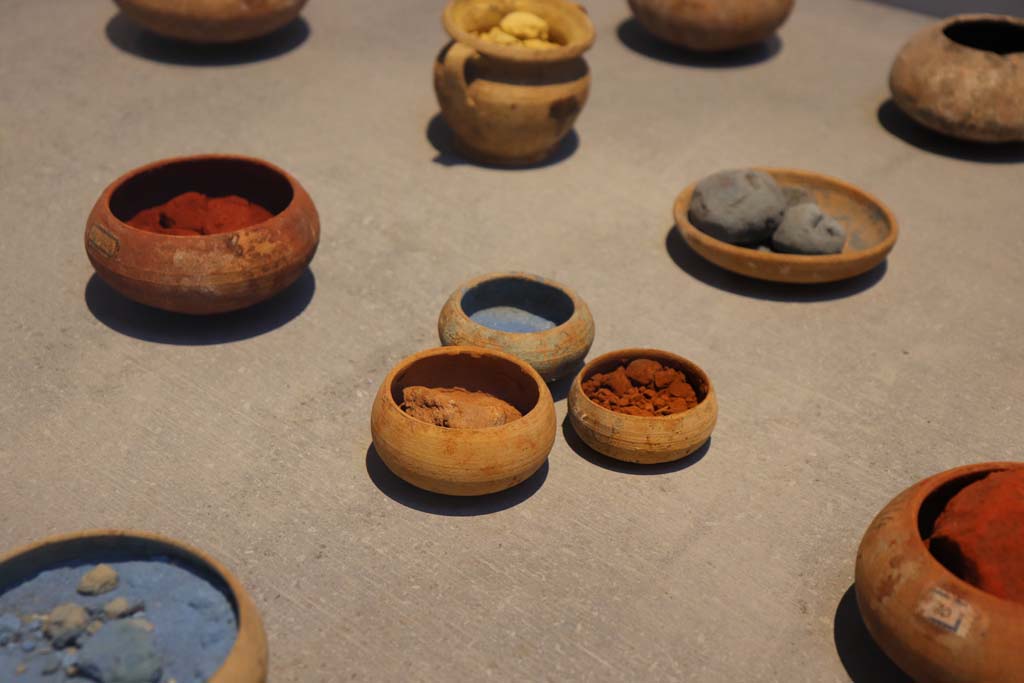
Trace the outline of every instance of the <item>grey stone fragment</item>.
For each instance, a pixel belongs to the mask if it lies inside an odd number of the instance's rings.
[[[791,187],[783,187],[783,192],[786,199],[787,207],[791,207],[802,204],[816,204],[814,197],[809,191],[801,187]]]
[[[49,675],[58,671],[62,666],[62,660],[61,656],[55,653],[53,653],[46,656],[42,661],[41,673],[45,675]]]
[[[778,252],[811,255],[830,254],[841,253],[846,237],[844,228],[831,217],[824,214],[816,204],[801,204],[787,210],[783,223],[772,237],[772,248]]]
[[[88,612],[82,606],[72,603],[65,603],[55,608],[50,614],[45,629],[45,634],[52,642],[55,647],[62,648],[76,640],[85,630],[89,620]]]
[[[117,571],[110,566],[105,564],[99,564],[83,576],[77,588],[77,592],[83,595],[98,595],[106,593],[113,590],[117,587],[119,579]]]
[[[730,170],[716,173],[701,180],[695,188],[689,209],[689,220],[699,229],[715,238],[733,244],[752,245],[767,241],[781,223],[787,206],[785,194],[770,175],[752,170]]]
[[[8,644],[19,631],[21,627],[21,621],[16,615],[10,614],[0,615],[0,647]]]
[[[158,683],[162,674],[162,663],[154,644],[152,634],[133,620],[118,620],[108,623],[81,648],[77,666],[82,674],[100,683]]]

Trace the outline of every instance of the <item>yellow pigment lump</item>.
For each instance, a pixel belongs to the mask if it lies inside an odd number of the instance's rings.
[[[537,50],[547,50],[561,47],[556,43],[549,41],[549,26],[544,19],[532,13],[523,11],[514,11],[502,18],[498,25],[485,32],[480,32],[480,38],[486,41],[502,45],[515,45]]]

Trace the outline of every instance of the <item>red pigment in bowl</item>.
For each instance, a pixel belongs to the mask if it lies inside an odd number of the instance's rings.
[[[635,359],[627,365],[620,365],[610,372],[596,373],[581,384],[585,395],[599,405],[611,410],[631,415],[651,417],[669,415],[686,411],[696,406],[699,401],[693,388],[688,382],[683,372],[649,359]]]
[[[242,229],[269,219],[273,215],[263,207],[238,196],[210,197],[198,192],[186,192],[161,205],[141,211],[129,220],[128,224],[136,228],[160,234],[192,236],[226,233]]]
[[[1002,598],[1024,603],[1024,470],[1012,470],[992,473],[960,490],[948,503],[936,522],[929,543],[930,550],[939,561],[957,576],[983,590]]]

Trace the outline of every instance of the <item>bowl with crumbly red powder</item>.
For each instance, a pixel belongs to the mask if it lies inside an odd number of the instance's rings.
[[[97,201],[86,223],[85,240],[86,253],[100,278],[127,298],[161,309],[190,314],[210,314],[242,309],[269,298],[296,282],[312,258],[319,243],[319,218],[311,199],[295,178],[276,166],[260,159],[226,155],[200,155],[157,161],[129,172],[107,187]]]
[[[698,450],[710,437],[717,419],[717,400],[710,380],[704,370],[690,360],[669,352],[653,349],[625,349],[600,356],[588,363],[574,381],[568,396],[569,417],[573,428],[585,443],[601,454],[628,462],[653,464],[678,460]]]
[[[989,462],[958,467],[924,479],[896,496],[880,511],[866,531],[856,557],[856,597],[866,627],[883,651],[914,680],[932,683],[1018,683],[1024,670],[1024,529],[1024,462]]]

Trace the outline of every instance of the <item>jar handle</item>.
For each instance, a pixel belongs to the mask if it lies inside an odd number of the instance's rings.
[[[466,103],[471,107],[475,107],[475,102],[469,94],[469,86],[465,74],[467,61],[477,56],[477,52],[472,48],[462,43],[453,42],[446,52],[443,63],[446,78],[452,88],[463,93]]]

